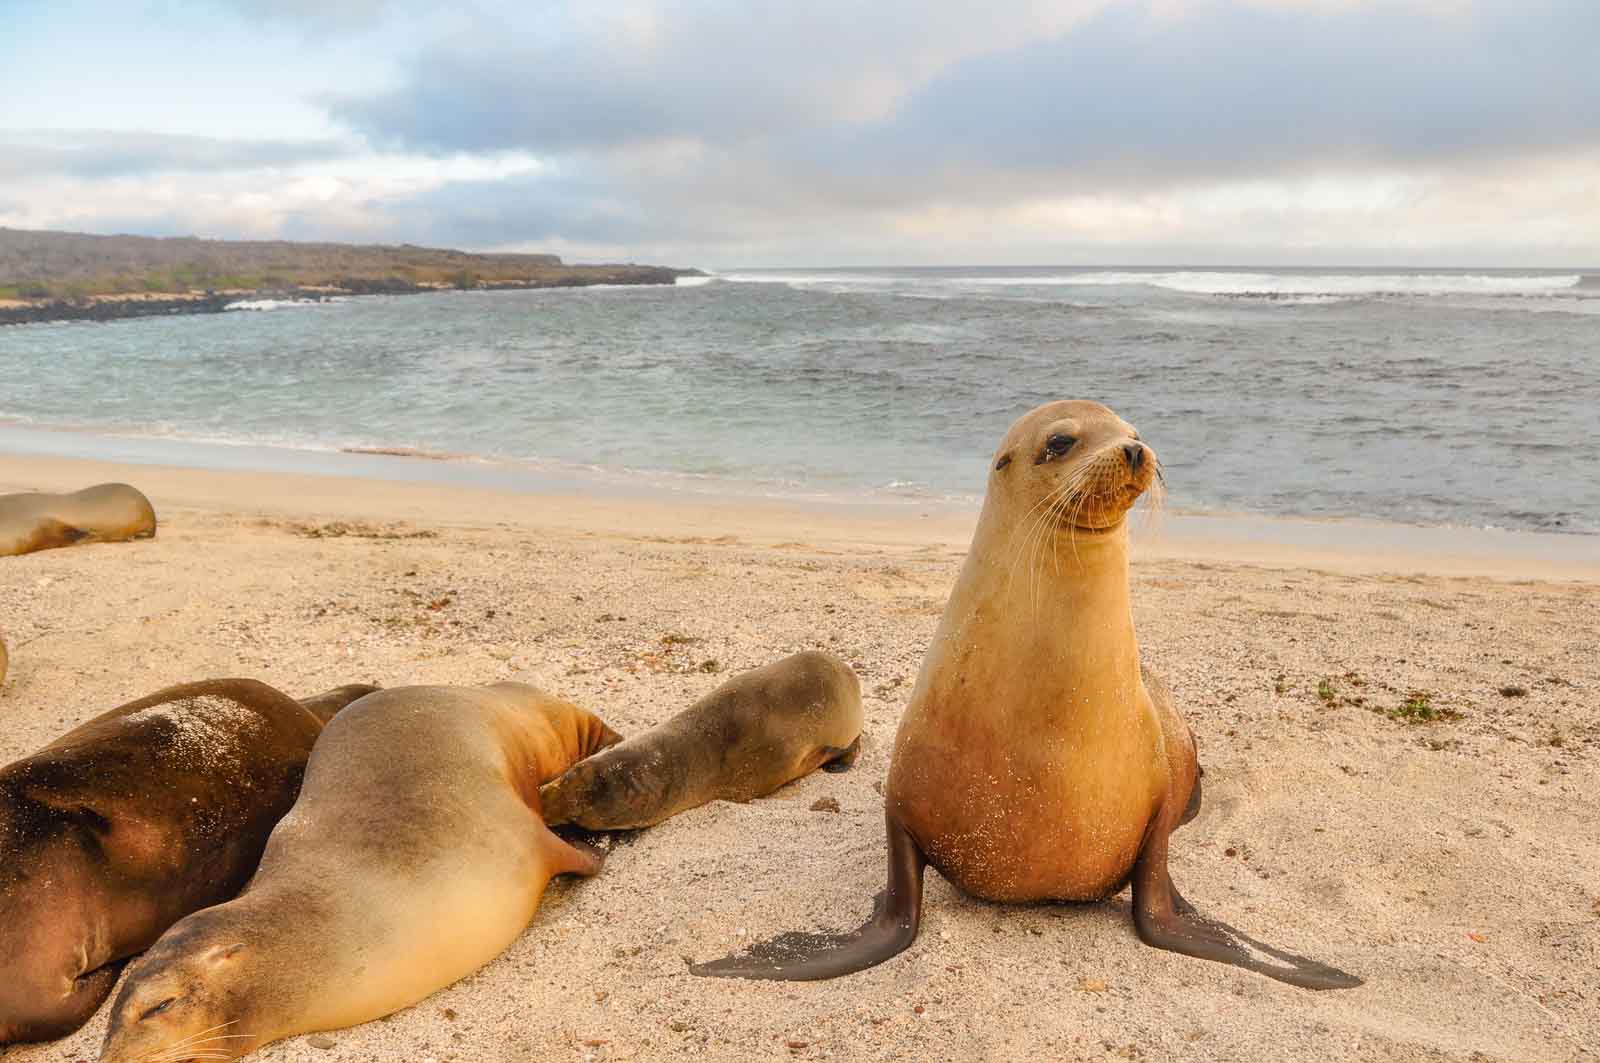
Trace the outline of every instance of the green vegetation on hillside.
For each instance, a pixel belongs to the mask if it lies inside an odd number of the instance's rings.
[[[619,283],[670,283],[680,271],[636,265],[567,265],[558,256],[542,254],[480,254],[407,245],[398,246],[106,236],[0,228],[0,299],[79,301],[93,296],[235,290],[256,292],[302,288],[333,288],[355,292],[402,292],[434,287],[537,287]]]

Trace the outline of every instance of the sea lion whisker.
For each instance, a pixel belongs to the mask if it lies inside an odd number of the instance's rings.
[[[187,1046],[180,1048],[164,1051],[152,1057],[145,1057],[143,1063],[172,1063],[179,1060],[204,1059],[215,1059],[226,1060],[233,1057],[230,1053],[217,1049],[208,1049],[195,1046]]]
[[[1013,582],[1017,565],[1027,556],[1031,558],[1030,548],[1035,532],[1043,529],[1048,521],[1043,515],[1037,522],[1029,522],[1029,518],[1040,508],[1052,503],[1057,496],[1070,490],[1072,485],[1070,479],[1045,495],[1019,519],[1018,524],[1024,526],[1017,545],[1013,547],[1008,560],[1007,591],[1008,597]]]
[[[1084,491],[1077,490],[1059,505],[1053,508],[1050,517],[1049,537],[1053,537],[1058,533],[1061,519],[1066,516],[1070,508],[1075,513],[1083,505]],[[1059,577],[1060,567],[1060,551],[1053,548],[1050,552],[1054,573]]]
[[[1033,614],[1037,616],[1039,576],[1042,569],[1040,556],[1049,543],[1057,527],[1060,515],[1076,496],[1081,487],[1082,473],[1080,468],[1067,478],[1060,491],[1053,493],[1056,499],[1038,519],[1030,532],[1027,561],[1029,574],[1030,604]]]
[[[151,1063],[160,1058],[185,1049],[194,1045],[223,1037],[245,1037],[249,1035],[217,1035],[213,1037],[205,1036],[236,1024],[239,1020],[233,1020],[200,1031],[176,1042],[151,1051],[145,1055],[138,1058],[137,1063]]]

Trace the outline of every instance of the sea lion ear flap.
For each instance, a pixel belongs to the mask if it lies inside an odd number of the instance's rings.
[[[1000,457],[993,468],[997,471],[1004,470],[1012,461],[1012,455],[1008,452]]]
[[[219,946],[211,950],[207,958],[213,963],[220,963],[228,960],[243,951],[246,946],[242,941],[224,946]]]

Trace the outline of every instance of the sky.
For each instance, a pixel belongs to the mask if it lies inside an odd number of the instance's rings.
[[[307,239],[557,252],[574,261],[637,261],[721,269],[749,266],[1057,264],[1600,266],[1600,2],[1592,0],[459,0],[0,0],[0,226],[165,236]]]

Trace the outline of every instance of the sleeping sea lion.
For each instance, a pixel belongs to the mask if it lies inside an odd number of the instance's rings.
[[[596,851],[564,842],[548,829],[539,815],[539,786],[619,738],[594,715],[521,683],[471,687],[406,686],[370,695],[344,711],[325,730],[310,759],[300,800],[272,833],[255,878],[237,899],[184,918],[135,963],[113,1006],[101,1061],[232,1059],[279,1038],[371,1021],[415,1003],[491,961],[525,930],[551,877],[565,873],[595,875],[602,859]]]
[[[858,756],[862,714],[858,679],[846,663],[824,652],[806,651],[734,677],[672,719],[580,763],[540,790],[545,819],[550,825],[573,823],[591,831],[646,827],[713,800],[744,802],[761,797],[821,767],[836,771],[848,770]]]
[[[995,902],[1094,901],[1110,897],[1132,881],[1134,925],[1146,944],[1249,969],[1298,986],[1320,989],[1356,986],[1360,980],[1329,966],[1271,948],[1197,912],[1178,894],[1167,870],[1171,832],[1199,809],[1198,764],[1194,741],[1164,685],[1140,662],[1129,597],[1127,511],[1159,478],[1157,459],[1130,425],[1096,402],[1057,402],[1035,409],[1013,425],[994,456],[979,525],[897,733],[886,791],[889,879],[867,924],[848,934],[786,934],[732,957],[691,968],[701,975],[796,980],[831,978],[879,964],[910,946],[919,931],[923,869],[930,863],[964,893]]]
[[[70,493],[25,493],[0,495],[0,556],[10,556],[86,542],[118,542],[155,536],[156,516],[149,500],[138,490],[126,484],[109,482]]]
[[[171,687],[103,714],[0,773],[0,1043],[52,1039],[71,1033],[90,1017],[115,983],[122,959],[145,949],[183,915],[233,897],[253,872],[272,827],[294,802],[309,753],[324,724],[339,708],[376,687],[351,685],[299,702],[253,679],[222,679]]]

